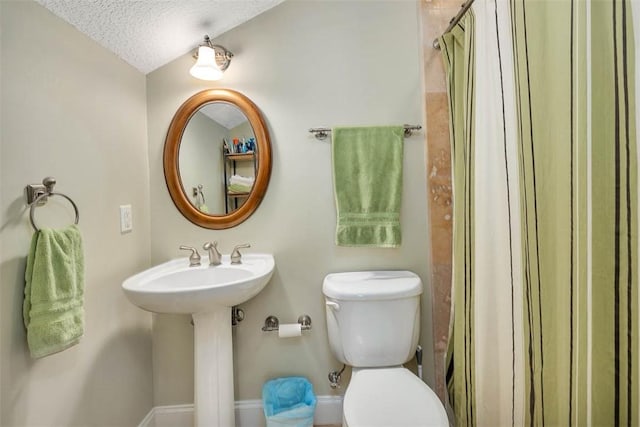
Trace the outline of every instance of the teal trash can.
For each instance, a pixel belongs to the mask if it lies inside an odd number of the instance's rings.
[[[263,404],[267,427],[312,427],[316,404],[317,400],[313,390],[312,384],[304,377],[295,376],[293,377],[283,377],[270,380],[265,383],[262,390]]]

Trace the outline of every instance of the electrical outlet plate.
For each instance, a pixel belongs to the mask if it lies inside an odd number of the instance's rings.
[[[126,233],[131,232],[133,228],[132,209],[131,205],[120,205],[120,227],[121,233]]]

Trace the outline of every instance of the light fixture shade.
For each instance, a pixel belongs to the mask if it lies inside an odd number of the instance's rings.
[[[221,79],[223,75],[223,71],[221,71],[216,62],[215,54],[215,50],[207,46],[200,46],[198,49],[198,58],[196,63],[190,70],[190,74],[194,77],[203,80],[217,80]]]

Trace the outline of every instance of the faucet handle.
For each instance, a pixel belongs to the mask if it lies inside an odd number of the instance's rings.
[[[189,255],[190,267],[200,266],[201,264],[201,257],[198,252],[196,248],[183,245],[182,244],[179,248],[182,250],[188,250],[192,251],[190,257]]]
[[[241,244],[236,246],[235,246],[232,252],[230,257],[231,261],[231,264],[241,264],[241,254],[238,249],[246,248],[250,248],[252,246],[249,244]]]

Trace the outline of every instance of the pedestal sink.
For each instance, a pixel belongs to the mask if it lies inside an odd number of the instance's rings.
[[[192,314],[194,324],[195,424],[199,427],[235,427],[232,343],[231,318],[231,308],[257,295],[266,285],[271,277],[275,264],[273,256],[268,254],[243,254],[242,264],[230,264],[229,256],[223,256],[221,265],[210,267],[206,256],[202,261],[202,266],[190,267],[188,258],[175,259],[144,271],[129,278],[123,282],[123,290],[132,303],[145,310],[158,313]]]

